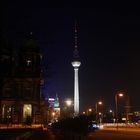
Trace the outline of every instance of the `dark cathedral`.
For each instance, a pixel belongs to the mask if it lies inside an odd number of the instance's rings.
[[[42,54],[40,53],[40,49],[37,43],[33,38],[32,35],[26,39],[22,42],[20,47],[14,47],[9,44],[1,39],[0,46],[0,123],[9,124],[9,123],[13,124],[26,123],[27,121],[31,123],[42,123],[47,120],[47,116],[48,104],[45,100],[45,97],[43,96],[42,89],[44,81],[43,77],[41,64],[42,58]]]

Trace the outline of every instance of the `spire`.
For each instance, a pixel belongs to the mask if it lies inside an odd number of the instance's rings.
[[[77,45],[77,37],[78,39],[77,34],[77,22],[75,20],[75,31],[74,29],[75,33],[75,48],[79,47]]]
[[[56,92],[55,102],[54,103],[54,107],[57,108],[59,107],[59,99],[57,94]]]
[[[39,43],[37,39],[36,39],[34,34],[32,33],[34,32],[29,32],[25,38],[24,37],[22,48],[21,47],[22,51],[27,52],[34,52],[38,53],[40,50],[39,45],[38,47]]]
[[[73,53],[74,57],[73,55],[74,59],[79,59],[78,45],[78,39],[77,26],[77,21],[75,19],[75,26],[74,33],[75,33],[74,37],[75,41],[74,48],[74,55]]]
[[[55,99],[58,100],[58,94],[56,92],[56,96]]]

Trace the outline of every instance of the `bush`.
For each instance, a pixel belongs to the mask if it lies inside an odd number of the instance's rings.
[[[73,132],[78,133],[86,134],[87,133],[90,131],[90,127],[89,127],[91,123],[92,122],[91,117],[87,116],[80,116],[78,117],[72,118],[68,118],[52,124],[52,128],[64,130]]]

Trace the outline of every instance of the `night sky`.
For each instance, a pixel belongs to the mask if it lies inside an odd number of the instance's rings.
[[[116,91],[122,89],[126,91],[126,94],[130,96],[131,104],[134,110],[140,110],[139,94],[140,92],[140,13],[139,8],[128,6],[120,6],[106,5],[100,6],[100,4],[88,6],[78,6],[78,4],[74,5],[74,3],[51,4],[50,7],[47,2],[12,2],[3,4],[1,20],[1,34],[13,44],[17,47],[20,47],[20,43],[31,31],[38,41],[42,51],[45,56],[45,60],[47,65],[49,78],[48,77],[44,92],[45,92],[46,96],[54,97],[57,92],[61,103],[67,98],[73,98],[73,76],[74,72],[71,63],[73,55],[74,45],[74,23],[76,18],[78,25],[78,44],[81,61],[81,66],[79,70],[80,98],[80,110],[86,109],[88,107],[94,107],[96,100],[102,100],[107,108],[114,106],[114,98]]]

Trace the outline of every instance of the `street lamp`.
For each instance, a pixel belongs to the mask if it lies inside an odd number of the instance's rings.
[[[65,99],[65,113],[66,117],[72,117],[73,116],[73,112],[72,108],[73,104],[72,105],[73,101],[71,99],[67,99],[66,101]]]
[[[102,101],[97,101],[99,102],[96,102],[95,107],[95,111],[97,115],[98,112],[98,105],[102,105]]]
[[[109,109],[109,114],[111,114],[111,119],[113,122],[114,123],[115,123],[114,112],[112,109]]]
[[[84,115],[87,113],[84,111],[81,113]]]
[[[52,112],[52,119],[54,122],[55,118],[56,113],[54,112]]]
[[[96,104],[95,104],[95,112],[96,114],[95,113],[96,121],[97,121],[97,116],[99,115],[100,116],[100,114],[98,114],[98,105],[102,105],[103,104],[102,101],[98,101],[98,102],[96,102]],[[99,112],[100,113],[100,112]],[[101,118],[100,119],[101,119]],[[101,121],[101,120],[100,120]]]
[[[125,95],[122,93],[116,93],[115,95],[115,99],[116,111],[116,118],[117,130],[118,128],[118,97],[123,97]]]
[[[110,108],[109,112],[112,113],[113,112]]]
[[[65,101],[67,106],[70,107],[72,104],[72,100],[69,99]]]
[[[90,115],[92,112],[92,108],[89,108],[87,111],[87,115]]]
[[[128,123],[129,119],[130,107],[131,109],[130,103],[130,99],[129,95],[125,95],[127,96],[124,98],[126,98],[125,105],[126,118],[126,123]]]
[[[92,112],[92,109],[90,108],[87,110],[90,112]]]

